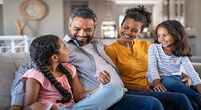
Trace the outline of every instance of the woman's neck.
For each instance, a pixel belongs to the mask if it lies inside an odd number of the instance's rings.
[[[131,41],[124,41],[120,39],[116,41],[118,42],[118,43],[125,47],[129,48],[132,53],[133,53],[133,46],[135,42],[133,41],[135,40]]]

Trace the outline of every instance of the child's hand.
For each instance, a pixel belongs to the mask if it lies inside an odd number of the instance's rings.
[[[196,85],[196,88],[199,94],[201,94],[201,84],[197,84],[199,85]]]
[[[153,81],[154,89],[154,91],[161,92],[162,91],[163,92],[168,91],[166,89],[161,83],[160,79],[157,79]]]
[[[98,77],[99,82],[100,81],[102,85],[104,85],[110,82],[111,78],[109,73],[108,72],[104,70],[103,72],[99,72]]]

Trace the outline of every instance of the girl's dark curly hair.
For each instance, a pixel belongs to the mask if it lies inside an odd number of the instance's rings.
[[[157,31],[159,27],[161,27],[165,28],[168,32],[175,40],[175,42],[173,46],[172,51],[173,55],[178,56],[190,56],[188,57],[192,56],[191,50],[188,37],[186,33],[184,28],[181,23],[175,20],[167,20],[163,22],[158,25],[156,29],[156,36],[154,41],[155,43],[159,43],[158,40],[157,35]]]
[[[62,86],[55,78],[52,73],[48,70],[47,65],[51,64],[50,63],[50,60],[49,60],[52,55],[59,54],[59,49],[61,48],[59,44],[58,43],[59,37],[58,37],[54,35],[44,35],[46,36],[41,36],[33,40],[30,46],[30,54],[31,58],[37,65],[37,66],[44,75],[51,83],[52,84],[56,87],[60,94],[64,96],[62,97],[64,98],[56,100],[56,103],[64,103],[69,102],[72,97],[71,98],[71,93],[69,92],[64,88]],[[72,77],[70,73],[61,65],[63,64],[59,64],[58,67],[59,70],[65,74],[72,89]]]
[[[148,10],[142,5],[143,6],[139,5],[138,7],[134,8],[130,8],[126,10],[125,14],[126,14],[121,25],[123,25],[124,22],[129,18],[130,18],[141,23],[142,24],[141,29],[141,33],[145,27],[149,27],[149,26],[151,23],[151,13],[146,11]]]

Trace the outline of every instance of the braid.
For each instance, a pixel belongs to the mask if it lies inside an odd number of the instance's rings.
[[[72,77],[68,70],[66,70],[64,66],[61,64],[59,64],[58,67],[66,76],[71,87],[72,89]]]
[[[52,55],[58,54],[58,51],[60,47],[57,43],[59,39],[57,36],[51,35],[45,35],[47,36],[43,36],[39,37],[32,41],[31,45],[30,46],[30,54],[31,58],[37,65],[37,66],[44,75],[55,87],[63,97],[62,99],[56,100],[56,103],[66,103],[70,101],[72,97],[71,98],[71,93],[69,92],[64,88],[62,86],[55,78],[51,72],[49,70],[46,65],[50,64],[50,62],[49,60]],[[62,69],[59,69],[67,76],[69,84],[71,84],[70,85],[72,89],[72,78],[68,71],[62,68],[64,68],[61,64],[57,67]]]

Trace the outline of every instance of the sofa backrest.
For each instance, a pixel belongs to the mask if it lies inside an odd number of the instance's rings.
[[[8,110],[10,106],[10,88],[13,81],[14,75],[17,70],[19,67],[21,65],[27,62],[30,58],[28,53],[0,53],[0,110]]]

